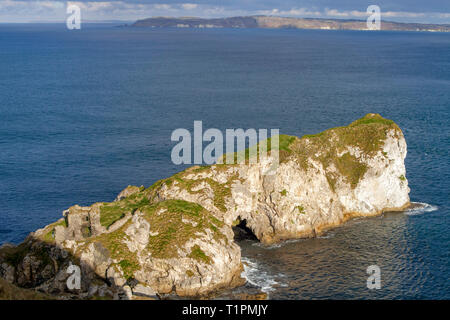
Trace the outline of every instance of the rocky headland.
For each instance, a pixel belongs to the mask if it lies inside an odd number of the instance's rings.
[[[248,16],[206,19],[194,17],[155,17],[138,20],[130,26],[135,27],[152,27],[157,28],[164,27],[187,28],[256,28],[279,29],[310,29],[333,30],[368,30],[367,24],[366,20],[344,19],[297,18],[291,17],[270,16],[258,15],[256,16]],[[381,30],[400,31],[416,31],[439,32],[450,32],[450,24],[432,24],[410,23],[402,23],[382,20],[381,25]]]
[[[0,276],[10,284],[58,297],[87,299],[104,298],[126,299],[139,298],[159,298],[171,295],[190,297],[206,296],[223,289],[244,285],[240,246],[236,243],[233,228],[241,227],[265,245],[289,239],[316,236],[328,229],[339,225],[352,217],[378,215],[385,211],[402,210],[409,205],[409,191],[404,162],[407,146],[401,130],[395,123],[376,114],[369,114],[345,127],[333,128],[318,134],[299,137],[283,135],[279,137],[279,166],[274,166],[275,157],[269,152],[256,163],[224,164],[191,167],[168,178],[158,181],[149,187],[127,186],[112,203],[99,202],[88,207],[74,206],[63,212],[63,217],[58,221],[32,233],[18,246],[4,244],[0,250]],[[71,275],[66,271],[71,264],[79,266],[81,271],[81,285],[79,289],[68,289],[67,280]]]

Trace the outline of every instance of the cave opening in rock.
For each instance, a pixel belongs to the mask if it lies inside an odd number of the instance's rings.
[[[239,217],[235,222],[232,227],[234,234],[234,241],[253,240],[258,241],[257,237],[255,235],[251,229],[247,226],[247,222],[246,219],[242,219]]]

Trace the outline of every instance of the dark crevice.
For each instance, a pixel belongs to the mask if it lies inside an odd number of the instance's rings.
[[[258,241],[257,237],[254,234],[252,230],[248,227],[247,226],[247,220],[243,219],[235,226],[232,227],[234,234],[234,240],[236,241],[251,240]]]

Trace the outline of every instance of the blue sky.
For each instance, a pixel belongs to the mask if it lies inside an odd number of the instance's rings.
[[[103,0],[80,0],[68,2],[80,6],[83,20],[133,20],[155,16],[176,16],[223,17],[245,15],[272,15],[296,17],[327,18],[356,19],[367,19],[366,9],[370,5],[380,5],[383,20],[409,22],[442,23],[450,24],[450,0],[310,0],[196,0]],[[0,22],[13,22],[64,21],[67,16],[66,11],[67,2],[58,0],[0,0]]]

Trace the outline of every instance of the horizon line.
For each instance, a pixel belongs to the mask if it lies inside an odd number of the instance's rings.
[[[288,16],[268,15],[238,15],[236,16],[212,17],[184,16],[153,16],[144,18],[130,19],[106,19],[102,20],[84,19],[86,20],[81,19],[81,23],[127,23],[140,21],[148,19],[162,18],[169,19],[201,19],[206,20],[219,19],[223,19],[249,17],[273,17],[291,19],[325,20],[340,21],[355,21],[362,22],[367,21],[363,19],[349,18],[346,19],[342,18],[332,18],[310,17],[292,17]],[[42,20],[22,22],[17,21],[7,22],[0,22],[0,24],[47,24],[66,23],[65,19],[61,20]],[[446,26],[450,26],[450,23],[443,23],[421,22],[406,22],[390,20],[383,20],[382,18],[381,22],[405,24],[435,25]]]

